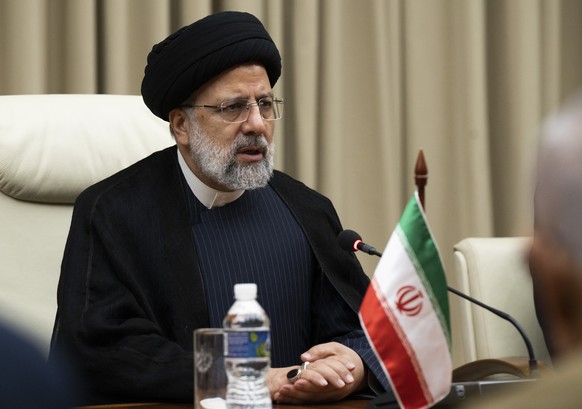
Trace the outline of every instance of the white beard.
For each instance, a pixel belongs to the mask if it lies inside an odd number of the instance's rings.
[[[243,189],[248,190],[266,186],[273,174],[274,164],[274,143],[268,144],[264,135],[237,137],[232,145],[224,148],[219,145],[199,127],[195,120],[190,115],[189,150],[192,160],[198,164],[202,172],[209,178],[215,181],[229,190]],[[238,150],[248,146],[262,147],[264,154],[262,161],[243,164],[237,162],[236,154]]]

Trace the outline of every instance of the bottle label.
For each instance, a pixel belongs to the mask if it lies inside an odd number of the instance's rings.
[[[260,331],[226,331],[225,356],[229,358],[266,358],[270,357],[270,333],[267,329]]]

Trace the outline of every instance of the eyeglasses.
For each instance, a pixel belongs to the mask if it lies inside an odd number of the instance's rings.
[[[220,105],[201,105],[185,104],[180,107],[199,108],[207,108],[219,110],[219,114],[225,123],[239,123],[247,121],[250,111],[252,105],[257,105],[261,116],[264,120],[271,121],[280,119],[282,115],[284,100],[277,98],[265,97],[253,102],[248,99],[241,99],[227,100],[220,103]]]

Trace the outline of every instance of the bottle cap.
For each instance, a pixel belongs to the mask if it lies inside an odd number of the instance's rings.
[[[251,300],[256,299],[257,293],[257,285],[254,283],[240,283],[234,285],[234,292],[236,300]]]

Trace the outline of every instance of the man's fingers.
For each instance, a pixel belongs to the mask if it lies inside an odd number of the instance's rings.
[[[314,361],[318,359],[323,359],[333,355],[337,354],[339,350],[339,344],[335,342],[325,343],[316,345],[312,347],[307,351],[302,354],[301,357],[304,361]]]
[[[315,385],[319,387],[323,387],[328,385],[328,380],[323,374],[318,371],[310,369],[303,369],[300,380],[296,382],[298,382],[302,379]]]
[[[330,358],[318,361],[309,365],[307,370],[303,371],[304,379],[312,380],[315,383],[321,376],[336,387],[341,388],[347,384],[354,382],[353,376],[343,360],[339,360],[334,358]]]

